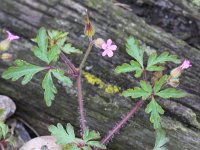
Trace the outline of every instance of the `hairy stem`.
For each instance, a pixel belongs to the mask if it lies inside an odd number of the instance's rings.
[[[81,72],[84,65],[91,50],[94,43],[93,41],[90,41],[88,48],[86,52],[82,61],[81,62],[81,63],[79,67],[79,71]]]
[[[82,96],[82,92],[81,79],[81,72],[79,72],[77,78],[77,91],[78,99],[79,107],[80,119],[81,129],[82,133],[81,131],[82,135],[84,130],[86,127],[86,122],[84,114],[83,100]]]
[[[71,62],[65,55],[62,51],[60,55],[60,56],[64,63],[70,68],[74,75],[77,75],[77,69],[76,68]]]
[[[142,100],[138,102],[137,102],[135,106],[136,107],[133,107],[131,111],[116,125],[109,133],[106,137],[105,136],[101,142],[103,144],[105,144],[109,142],[109,141],[113,136],[116,132],[118,132],[119,129],[130,119],[139,108],[143,105],[144,101]]]

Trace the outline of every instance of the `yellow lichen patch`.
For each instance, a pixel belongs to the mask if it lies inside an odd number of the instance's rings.
[[[111,93],[109,94],[118,93],[120,90],[117,86],[109,84],[107,86],[106,84],[105,91],[107,93]]]
[[[83,71],[83,74],[86,79],[87,80],[89,84],[93,85],[97,85],[99,88],[104,89],[105,92],[109,94],[114,94],[120,92],[120,88],[114,85],[110,84],[106,84],[99,78],[98,78],[94,75],[90,73]]]

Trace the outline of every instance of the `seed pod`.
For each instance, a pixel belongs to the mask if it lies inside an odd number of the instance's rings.
[[[101,38],[97,38],[95,41],[95,43],[94,43],[97,48],[102,49],[102,45],[106,42]]]

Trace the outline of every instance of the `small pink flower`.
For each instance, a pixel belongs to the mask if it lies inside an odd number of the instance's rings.
[[[179,66],[173,69],[170,74],[173,78],[178,78],[181,74],[183,70],[188,68],[192,66],[193,65],[191,65],[189,60],[185,59],[183,63]]]
[[[181,70],[187,69],[188,68],[192,66],[193,65],[191,65],[189,60],[185,59],[181,66],[180,65]]]
[[[117,48],[117,46],[116,45],[112,45],[112,40],[110,39],[108,39],[107,42],[102,44],[102,49],[104,50],[102,54],[102,56],[104,56],[108,55],[108,57],[112,57],[113,55],[113,50],[114,52]]]
[[[8,35],[7,39],[10,41],[16,40],[20,38],[19,36],[16,36],[11,33],[12,32],[6,31]]]

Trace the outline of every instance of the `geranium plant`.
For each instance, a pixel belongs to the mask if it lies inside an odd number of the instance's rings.
[[[57,143],[63,146],[63,149],[76,150],[106,149],[106,145],[114,135],[133,115],[145,102],[147,104],[145,112],[150,115],[150,120],[153,125],[153,127],[156,131],[156,141],[154,149],[159,150],[164,149],[164,145],[168,140],[164,131],[161,127],[160,119],[160,115],[164,114],[164,110],[158,103],[157,99],[161,98],[165,99],[174,98],[179,98],[187,96],[186,92],[177,89],[179,82],[179,78],[183,70],[191,67],[190,61],[186,60],[178,67],[172,70],[170,74],[164,74],[165,63],[170,62],[177,64],[182,63],[175,55],[171,55],[167,52],[164,52],[158,55],[157,53],[153,53],[147,56],[148,58],[146,62],[144,59],[145,51],[143,46],[140,45],[137,39],[130,37],[126,40],[126,52],[133,59],[128,63],[124,63],[120,66],[117,66],[115,70],[116,74],[127,73],[134,73],[135,78],[139,78],[139,86],[123,91],[122,94],[125,97],[129,97],[132,99],[141,99],[113,129],[99,142],[100,136],[99,132],[90,130],[86,122],[84,114],[84,108],[81,85],[81,79],[82,69],[86,61],[91,50],[94,45],[98,48],[102,50],[102,56],[107,57],[112,57],[117,49],[117,46],[113,43],[111,39],[105,40],[100,38],[94,39],[95,30],[90,21],[88,13],[86,17],[85,34],[89,40],[88,48],[79,67],[78,68],[72,63],[68,57],[72,53],[82,53],[82,51],[72,46],[68,41],[67,34],[69,33],[56,30],[47,30],[43,27],[40,28],[36,38],[34,39],[35,45],[33,49],[33,53],[37,58],[46,63],[46,66],[40,66],[21,60],[16,60],[15,65],[9,68],[1,75],[5,79],[11,79],[15,81],[22,77],[22,85],[27,84],[33,77],[37,73],[42,71],[46,72],[42,82],[42,87],[44,90],[44,99],[47,106],[51,106],[57,92],[57,89],[53,81],[53,77],[69,87],[73,85],[72,78],[76,79],[78,103],[79,108],[81,129],[80,136],[76,136],[72,125],[68,123],[65,129],[59,122],[57,125],[50,125],[49,130],[53,136],[57,138]],[[56,63],[61,59],[67,67],[67,69],[63,69],[57,66]]]

